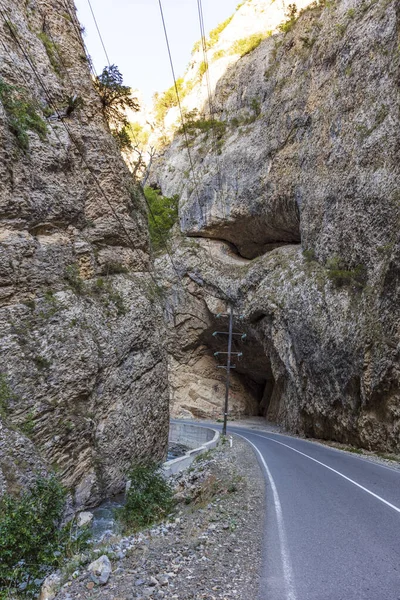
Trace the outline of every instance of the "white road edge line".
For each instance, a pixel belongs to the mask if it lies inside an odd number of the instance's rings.
[[[236,433],[235,435],[239,436],[251,445],[257,453],[266,472],[273,494],[274,504],[276,513],[280,546],[283,572],[286,590],[287,600],[296,600],[296,594],[295,590],[293,572],[286,537],[282,509],[278,492],[273,478],[265,460],[260,451],[252,442],[242,435]]]
[[[398,513],[400,513],[400,508],[392,504],[370,490],[340,472],[310,456],[288,445],[268,437],[258,434],[252,433],[250,434],[256,436],[283,446],[313,461],[338,475],[372,496],[394,510]]]

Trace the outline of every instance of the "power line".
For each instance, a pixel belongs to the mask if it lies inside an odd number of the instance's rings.
[[[145,194],[143,194],[145,199],[146,204],[158,233],[160,236],[173,268],[177,276],[181,286],[184,292],[186,292],[182,282],[182,278],[175,264],[170,251],[168,247],[163,233],[159,227],[155,218],[155,216]],[[100,29],[99,29],[95,14],[91,5],[90,0],[88,0],[92,16],[95,23],[98,34],[105,54],[108,65],[110,68],[110,61]],[[131,124],[130,121],[128,124],[131,131],[133,137],[136,137]]]
[[[83,162],[93,178],[94,182],[118,221],[128,240],[132,241],[129,233],[108,198],[93,171],[91,167],[87,162],[82,152],[78,143],[69,128],[65,123],[57,108],[53,102],[47,89],[40,75],[39,75],[33,62],[26,52],[24,48],[15,34],[12,27],[9,29],[11,34],[24,56],[30,66],[44,93],[50,106],[54,110],[63,126],[66,130],[72,142],[77,149],[81,157]],[[4,9],[1,5],[0,12],[6,25],[8,22],[4,15]]]
[[[10,33],[20,49],[31,68],[34,74],[45,94],[49,104],[56,113],[59,119],[66,130],[72,142],[77,149],[85,166],[87,168],[100,192],[105,199],[107,203],[126,236],[128,243],[134,251],[136,250],[135,246],[131,238],[129,233],[120,219],[114,208],[109,201],[104,191],[82,153],[78,144],[69,129],[64,122],[53,102],[46,87],[38,73],[32,60],[23,47],[4,13],[5,13],[4,7],[0,4],[0,13]],[[148,272],[154,284],[158,287],[158,284],[153,275],[149,270]],[[62,146],[63,142],[53,128],[52,129]],[[9,54],[9,52],[3,43],[4,48],[6,53]]]
[[[92,16],[101,42],[107,61],[107,62],[110,67],[110,62],[101,33],[93,10],[92,7],[90,0],[87,0],[89,5]]]
[[[216,159],[217,173],[217,187],[219,187],[222,200],[222,180],[220,166],[220,162],[218,154],[217,141],[215,130],[215,123],[216,123],[214,107],[212,95],[209,67],[209,63],[207,53],[207,44],[205,31],[203,7],[202,6],[202,0],[197,0],[198,11],[200,28],[203,56],[205,67],[205,71],[207,91],[210,114],[213,123],[212,130],[212,134]]]
[[[185,140],[185,143],[187,150],[195,188],[198,201],[200,207],[200,196],[198,191],[198,187],[192,158],[189,146],[189,142],[186,125],[183,114],[182,106],[179,93],[172,57],[168,35],[162,5],[162,0],[158,0],[160,11],[166,43],[172,75],[173,77],[175,90],[178,103]]]
[[[179,94],[169,41],[161,0],[159,0],[159,4],[167,47],[170,64],[174,81],[175,90],[179,107],[184,134],[194,183],[197,197],[200,205],[200,197],[193,163],[189,147],[189,142],[186,129],[181,102]],[[161,240],[182,288],[185,293],[186,291],[182,282],[182,277],[178,271],[164,235],[160,228],[158,226],[155,216],[149,202],[144,194],[146,204],[157,231],[160,236]],[[90,2],[90,0],[88,0],[90,8],[96,27],[109,67],[110,65],[110,61],[100,29],[98,25],[94,11]],[[134,137],[135,137],[131,123],[129,123],[129,127]]]

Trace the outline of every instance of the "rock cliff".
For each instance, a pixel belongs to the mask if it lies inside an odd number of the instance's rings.
[[[55,468],[73,493],[76,506],[91,505],[123,488],[125,472],[131,461],[146,455],[160,460],[166,452],[168,421],[167,369],[161,333],[161,312],[155,296],[144,203],[139,189],[135,186],[102,115],[100,99],[94,89],[72,0],[1,1],[0,6],[0,127],[2,141],[0,167],[0,417],[0,488],[17,489],[32,477],[35,469]]]
[[[173,411],[196,413],[196,405],[204,408],[203,381],[219,377],[210,374],[217,342],[210,333],[219,327],[214,315],[229,301],[246,318],[240,326],[248,335],[243,360],[237,363],[236,380],[247,392],[237,389],[239,410],[259,413],[293,430],[309,435],[363,445],[372,449],[400,450],[400,356],[399,133],[399,3],[392,0],[339,0],[335,2],[313,2],[232,65],[218,81],[212,101],[213,115],[207,106],[199,106],[200,117],[188,119],[186,137],[178,133],[153,167],[150,181],[166,194],[181,193],[180,228],[183,235],[174,239],[174,261],[181,278],[184,292],[166,257],[160,259],[167,292],[173,358],[172,387],[179,396]],[[181,373],[193,368],[191,406],[178,394],[182,383]],[[191,172],[189,152],[195,169]],[[190,342],[184,341],[187,328]]]

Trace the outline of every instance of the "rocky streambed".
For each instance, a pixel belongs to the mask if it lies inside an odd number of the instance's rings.
[[[145,531],[125,536],[114,535],[93,549],[89,555],[77,557],[68,569],[69,575],[61,575],[62,587],[56,596],[57,600],[99,599],[108,600],[125,600],[151,598],[164,598],[172,600],[227,600],[233,598],[252,600],[257,597],[261,564],[261,540],[259,534],[264,515],[264,480],[253,451],[244,441],[234,438],[233,448],[224,445],[199,457],[189,470],[175,476],[175,485],[178,508],[171,520]]]
[[[99,506],[92,510],[93,518],[91,525],[91,532],[94,542],[101,542],[120,532],[120,528],[114,512],[125,504],[125,493],[117,495],[102,502]],[[180,443],[170,443],[168,447],[167,461],[183,456],[190,448]]]

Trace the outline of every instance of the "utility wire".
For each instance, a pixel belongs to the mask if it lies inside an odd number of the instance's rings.
[[[184,292],[186,291],[183,285],[182,278],[176,266],[170,250],[168,247],[166,239],[163,232],[158,225],[153,211],[147,198],[145,194],[143,194],[145,199],[146,204],[157,231],[159,235],[167,253],[174,271],[175,271],[181,286]],[[109,67],[111,66],[109,58],[103,39],[102,35],[97,23],[96,17],[91,5],[90,0],[88,1],[90,8],[97,30],[106,58]],[[129,121],[128,125],[134,138],[137,138],[133,130],[131,123]]]
[[[107,60],[108,65],[110,66],[110,62],[102,36],[93,10],[92,7],[90,0],[87,0],[89,5],[92,16],[97,30],[102,46]]]
[[[135,252],[136,248],[135,245],[129,233],[112,205],[108,199],[104,191],[82,153],[78,143],[77,143],[68,126],[64,122],[58,110],[55,106],[46,87],[36,69],[35,65],[16,35],[6,16],[4,7],[0,3],[0,14],[3,20],[14,40],[17,44],[31,68],[34,74],[46,96],[48,103],[56,113],[67,132],[72,142],[77,149],[81,157],[84,164],[88,170],[101,194],[103,196],[119,224],[126,235],[128,243]],[[156,286],[158,287],[158,284],[153,275],[149,270],[149,274]],[[63,146],[63,143],[57,134],[56,134],[59,141]],[[5,51],[9,54],[8,49],[3,45]],[[51,129],[55,132],[54,128]]]
[[[161,0],[159,0],[159,5],[163,26],[170,64],[173,77],[175,90],[177,98],[186,145],[195,189],[197,198],[200,206],[200,198],[197,181],[192,158],[189,147],[189,142],[183,112],[182,106],[179,94],[170,46]],[[166,239],[162,231],[158,225],[152,207],[144,194],[145,201],[151,217],[173,268],[178,278],[181,287],[184,293],[188,293],[184,287],[182,278],[176,266]],[[89,0],[88,0],[92,14],[97,30],[105,55],[109,67],[110,61],[102,35],[96,19],[95,14]],[[129,127],[134,138],[136,137],[130,122]],[[210,259],[212,259],[212,256],[209,248]],[[215,297],[207,291],[208,295]],[[210,93],[209,98],[212,98]]]
[[[79,44],[81,45],[89,64],[90,69],[97,78],[97,74],[94,65],[82,36],[82,30],[79,23],[77,21],[75,13],[73,15],[68,4],[69,0],[61,0],[62,4],[66,11],[75,30]]]
[[[217,186],[220,190],[222,200],[222,180],[220,166],[220,162],[218,154],[217,140],[215,130],[215,121],[216,123],[214,105],[212,97],[211,83],[210,79],[208,55],[207,54],[207,44],[204,21],[204,16],[202,4],[202,0],[197,0],[200,29],[203,54],[203,58],[205,66],[205,71],[207,91],[210,114],[213,123],[212,132],[214,147],[214,151],[216,156],[217,176]]]
[[[172,57],[170,46],[162,4],[162,0],[158,0],[165,38],[169,60],[174,83],[175,90],[177,98],[181,119],[189,161],[192,173],[193,178],[193,182],[195,187],[197,197],[200,207],[200,197],[192,158],[189,146],[189,142],[185,120],[183,114],[182,106],[179,93]]]
[[[50,27],[48,29],[48,34],[53,44],[59,60],[70,83],[72,89],[75,89],[75,85],[70,76],[67,65],[66,65],[62,55],[59,50],[58,45],[52,34]],[[93,132],[92,121],[92,116],[85,111],[83,107],[81,107],[82,112],[83,112],[88,120],[88,125]],[[116,178],[120,177],[119,176],[115,169],[114,161],[109,160],[109,164],[113,173]],[[97,74],[92,63],[89,61],[90,68],[97,80]],[[86,46],[85,46],[80,34],[78,30],[78,35],[83,44],[85,51],[86,55],[88,54]],[[39,6],[38,9],[39,13],[45,18],[46,16],[40,8]],[[138,222],[135,215],[135,222],[138,227]],[[127,192],[129,193],[129,188],[130,187],[126,186]],[[68,11],[68,3],[66,6],[64,5]],[[71,12],[69,13],[71,20],[72,18]]]

